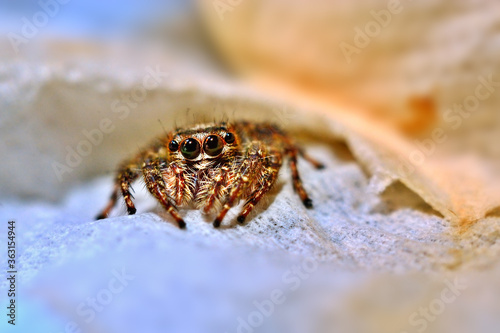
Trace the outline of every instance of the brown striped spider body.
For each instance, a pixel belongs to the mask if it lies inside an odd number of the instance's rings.
[[[132,200],[131,183],[142,176],[148,190],[172,216],[181,228],[185,228],[185,223],[179,213],[178,208],[202,209],[204,213],[215,213],[214,227],[219,227],[228,210],[241,200],[246,201],[236,220],[242,224],[254,207],[271,188],[276,181],[284,159],[288,159],[292,175],[294,189],[306,207],[311,208],[312,202],[302,185],[297,168],[297,159],[300,154],[317,168],[323,168],[322,164],[305,155],[301,149],[297,147],[289,137],[276,126],[266,123],[236,122],[232,123],[215,123],[198,125],[189,129],[180,129],[158,138],[134,157],[123,162],[118,169],[113,192],[107,205],[96,219],[106,218],[121,194],[124,200],[129,214],[135,214],[136,209]]]

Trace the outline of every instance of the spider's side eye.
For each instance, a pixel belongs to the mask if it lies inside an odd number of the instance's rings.
[[[179,147],[179,144],[174,140],[173,140],[169,143],[169,147],[168,145],[170,151],[173,152],[177,151]]]
[[[192,138],[189,138],[184,140],[181,144],[181,149],[180,149],[183,156],[187,159],[194,159],[199,156],[200,152],[200,145],[198,141]]]
[[[204,147],[203,147],[206,154],[210,156],[216,156],[220,154],[222,152],[224,144],[221,138],[217,135],[210,135],[205,139],[204,143]]]
[[[228,132],[228,134],[227,132],[224,138],[225,142],[230,144],[234,142],[235,141],[235,137],[233,133]]]

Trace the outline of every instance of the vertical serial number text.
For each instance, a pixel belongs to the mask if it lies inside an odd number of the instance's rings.
[[[10,300],[7,307],[7,311],[8,323],[15,326],[16,314],[16,276],[17,272],[16,265],[16,244],[15,221],[8,221],[7,246],[7,254],[8,258],[7,263],[7,280],[9,281],[9,285],[7,293],[8,299]]]

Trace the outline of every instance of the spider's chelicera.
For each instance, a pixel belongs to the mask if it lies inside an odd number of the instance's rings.
[[[297,168],[297,159],[299,154],[318,168],[323,168],[321,164],[308,156],[282,131],[276,126],[265,123],[236,122],[231,124],[219,123],[199,125],[189,129],[181,129],[158,138],[134,157],[123,162],[118,169],[113,192],[107,205],[96,219],[106,218],[116,203],[120,193],[123,197],[129,214],[135,214],[136,210],[131,193],[131,183],[142,176],[148,190],[173,217],[181,228],[185,228],[185,223],[179,213],[177,208],[191,208],[200,209],[207,213],[215,213],[214,227],[219,227],[228,210],[242,199],[246,201],[237,219],[241,224],[256,205],[275,183],[284,158],[288,159],[295,191],[307,208],[312,208],[312,202],[303,187]]]

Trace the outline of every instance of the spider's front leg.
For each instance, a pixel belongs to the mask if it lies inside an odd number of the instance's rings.
[[[179,214],[175,206],[170,202],[168,194],[167,187],[163,178],[159,161],[157,158],[150,157],[145,159],[142,169],[145,183],[150,193],[161,203],[164,208],[176,221],[181,229],[185,228],[186,226],[185,222]]]
[[[276,152],[274,154],[264,157],[261,161],[260,173],[255,181],[255,185],[249,187],[253,189],[246,201],[240,214],[237,218],[238,223],[243,223],[255,206],[272,187],[276,181],[282,164],[282,155]]]
[[[237,219],[240,223],[244,222],[246,217],[263,196],[273,185],[277,177],[281,164],[282,159],[281,154],[260,143],[253,143],[247,149],[242,163],[236,166],[237,170],[237,178],[229,193],[228,199],[221,210],[213,223],[213,227],[219,227],[222,220],[229,210],[240,197],[243,193],[252,190],[240,214]]]

